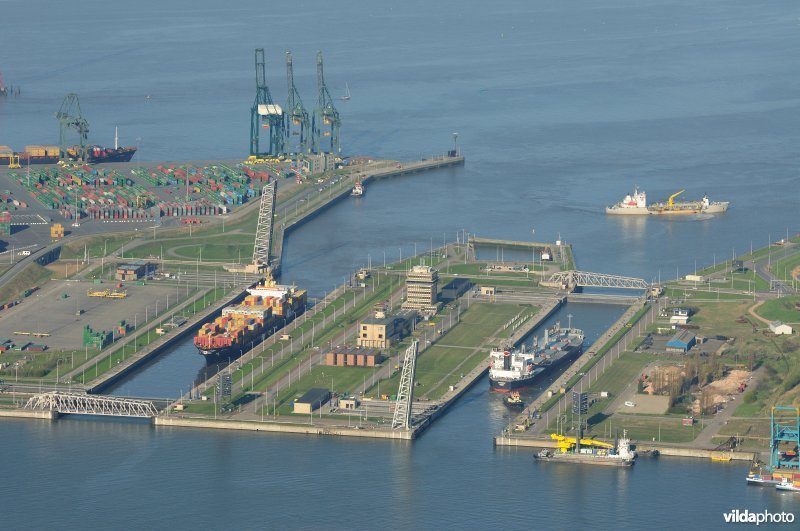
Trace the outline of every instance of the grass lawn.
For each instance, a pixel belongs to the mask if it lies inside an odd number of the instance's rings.
[[[5,303],[15,299],[22,298],[21,295],[25,290],[34,286],[40,286],[51,278],[52,272],[44,267],[32,262],[14,277],[13,281],[0,287],[0,303]]]
[[[503,325],[525,308],[524,306],[505,304],[479,304],[473,304],[462,314],[460,322],[434,345],[419,356],[416,365],[416,377],[417,387],[414,394],[434,399],[438,398],[448,390],[449,385],[457,384],[462,374],[466,374],[488,358],[488,349],[476,349],[487,340],[497,336]],[[396,373],[392,378],[381,384],[385,388],[390,389],[395,392],[399,385],[400,374]]]
[[[168,239],[151,241],[138,246],[125,253],[128,258],[145,258],[153,256],[160,257],[163,250],[165,259],[186,259],[193,260],[199,258],[202,250],[202,259],[207,260],[220,260],[229,262],[237,260],[240,255],[246,263],[253,254],[254,234],[228,233],[211,236],[197,236],[175,239]]]
[[[121,247],[121,246],[139,235],[139,234],[132,231],[124,234],[116,233],[80,238],[61,247],[60,259],[84,258],[84,249],[90,258],[107,256]]]
[[[795,253],[778,260],[773,266],[773,270],[774,274],[778,279],[782,279],[788,282],[792,282],[792,272],[796,267],[800,266],[800,253]]]
[[[800,296],[789,296],[767,301],[755,311],[762,317],[769,320],[779,320],[788,323],[800,323],[800,311],[794,306],[800,302]]]
[[[620,414],[616,414],[596,425],[592,426],[590,431],[593,436],[600,436],[613,437],[617,434],[622,435],[623,430],[627,430],[628,436],[635,440],[674,443],[691,442],[702,430],[701,424],[697,423],[692,427],[682,426],[682,418],[660,417],[649,417]]]

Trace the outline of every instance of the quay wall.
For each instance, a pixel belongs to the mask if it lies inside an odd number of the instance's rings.
[[[657,451],[660,456],[712,459],[729,459],[733,461],[753,461],[758,453],[750,451],[724,451],[671,445],[655,443],[636,443],[636,449],[638,453]],[[494,437],[494,446],[526,448],[557,448],[556,441],[548,438],[525,436],[511,436],[503,434]]]
[[[22,418],[48,420],[55,420],[59,417],[59,413],[55,411],[27,410],[22,409],[0,409],[0,417],[13,418]]]
[[[249,421],[241,421],[161,416],[154,418],[154,426],[215,429],[297,434],[325,436],[340,436],[387,439],[408,440],[413,438],[414,432],[402,430],[373,429],[367,428],[361,429],[349,427],[324,425],[306,425],[285,423]]]

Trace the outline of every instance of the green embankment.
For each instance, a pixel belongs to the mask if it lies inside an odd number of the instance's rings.
[[[503,338],[507,338],[510,330],[502,330],[503,325],[522,311],[534,313],[535,309],[529,306],[502,304],[479,304],[473,304],[462,315],[459,322],[434,345],[419,356],[416,367],[416,396],[432,399],[438,399],[448,390],[450,385],[457,385],[462,376],[487,360],[489,351],[485,348],[477,348],[482,344],[495,338],[499,341]],[[398,387],[400,374],[396,374],[386,381],[381,383],[381,387],[391,390],[390,394],[395,394]]]
[[[34,286],[40,286],[51,278],[52,272],[41,266],[35,263],[31,263],[15,276],[13,281],[0,287],[0,303],[5,303],[15,299],[22,299],[22,294],[28,289]]]

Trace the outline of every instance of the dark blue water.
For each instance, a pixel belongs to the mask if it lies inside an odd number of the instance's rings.
[[[268,80],[279,104],[285,99],[283,53],[293,50],[296,81],[307,106],[314,107],[315,50],[324,50],[327,83],[336,97],[348,82],[353,100],[338,104],[343,118],[342,141],[346,153],[411,159],[451,148],[455,131],[468,165],[370,185],[364,200],[344,202],[294,233],[285,247],[284,279],[323,294],[359,265],[421,252],[462,230],[486,237],[527,240],[552,241],[559,237],[573,245],[580,269],[652,278],[671,278],[768,242],[797,231],[796,200],[800,112],[796,2],[733,0],[506,1],[501,3],[413,0],[401,3],[262,2],[57,0],[0,0],[0,68],[7,82],[22,87],[22,97],[0,100],[0,144],[57,143],[57,123],[53,115],[67,92],[78,92],[94,143],[110,144],[117,125],[124,145],[138,145],[141,161],[245,157],[253,88],[253,47],[266,47]],[[69,420],[52,424],[1,422],[5,456],[6,489],[2,513],[14,527],[299,527],[303,528],[582,527],[613,528],[721,526],[723,510],[788,510],[796,499],[743,485],[744,466],[666,459],[641,463],[631,472],[533,466],[528,452],[494,451],[489,441],[503,424],[503,409],[479,385],[415,445],[154,429],[136,424]],[[724,216],[675,220],[608,218],[602,208],[618,200],[637,183],[655,200],[686,188],[686,196],[733,202]],[[128,383],[126,394],[176,394],[197,376],[199,355],[166,359],[155,380]]]

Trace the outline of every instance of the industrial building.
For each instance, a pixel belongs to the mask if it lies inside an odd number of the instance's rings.
[[[116,269],[115,279],[121,281],[126,281],[137,280],[151,276],[156,270],[156,265],[144,260],[136,260],[127,263],[119,264]]]
[[[381,351],[373,348],[349,347],[338,347],[326,353],[324,360],[324,364],[329,366],[350,367],[374,367],[383,361],[384,357]]]
[[[412,309],[426,312],[435,313],[438,309],[438,271],[430,266],[419,265],[413,267],[408,273],[406,279],[406,300],[402,306],[405,309]]]
[[[792,327],[786,324],[781,321],[774,321],[768,326],[771,332],[776,335],[792,335],[793,331]]]
[[[472,282],[466,278],[454,278],[443,287],[440,296],[443,301],[451,301],[456,299],[469,290],[472,286]]]
[[[297,414],[310,414],[319,408],[330,400],[331,394],[329,390],[321,388],[312,388],[294,402],[294,408],[293,412]]]
[[[674,335],[673,338],[666,343],[666,352],[678,352],[685,353],[696,344],[696,338],[694,334],[686,330],[682,330]]]
[[[412,310],[405,310],[396,315],[386,315],[384,311],[378,309],[373,317],[369,317],[360,323],[357,344],[360,347],[368,347],[382,349],[387,349],[397,342],[411,333],[412,326],[416,318],[416,313]]]

